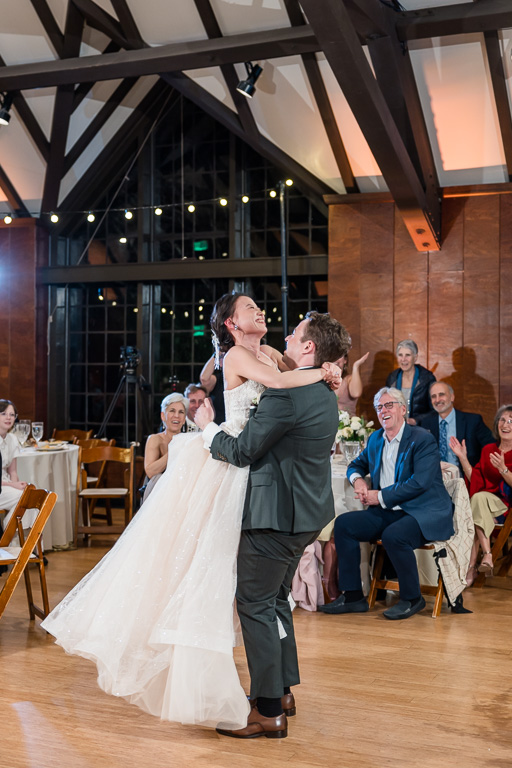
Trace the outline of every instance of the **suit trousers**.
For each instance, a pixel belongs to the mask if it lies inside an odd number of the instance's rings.
[[[242,530],[238,555],[236,596],[238,613],[240,618],[251,681],[250,698],[260,697],[277,698],[282,697],[285,686],[292,686],[300,683],[297,653],[291,608],[288,600],[292,579],[305,548],[317,538],[319,531],[292,534],[266,529]],[[287,636],[280,640],[277,617],[282,623]]]
[[[338,516],[335,522],[334,535],[339,565],[339,587],[341,591],[361,589],[360,564],[360,543],[381,539],[391,562],[395,568],[400,589],[400,598],[406,600],[415,599],[421,595],[416,558],[413,550],[427,543],[415,518],[400,510],[393,510],[371,505],[367,510],[351,512]]]

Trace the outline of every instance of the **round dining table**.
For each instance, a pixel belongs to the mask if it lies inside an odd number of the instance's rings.
[[[23,448],[17,458],[17,472],[20,480],[33,484],[38,488],[43,488],[57,493],[57,501],[44,530],[43,537],[43,544],[45,551],[52,549],[68,549],[72,544],[74,537],[74,522],[78,465],[78,446],[68,444],[61,449],[51,451],[32,448]]]

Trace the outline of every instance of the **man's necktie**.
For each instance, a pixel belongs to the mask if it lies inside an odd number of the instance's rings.
[[[448,454],[447,431],[447,424],[446,420],[442,419],[440,423],[440,431],[439,448],[441,460],[447,462],[448,460]]]

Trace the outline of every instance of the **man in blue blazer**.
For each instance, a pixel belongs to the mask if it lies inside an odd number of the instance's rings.
[[[431,432],[439,445],[441,459],[453,463],[462,470],[459,460],[450,446],[450,439],[455,438],[466,447],[468,460],[473,468],[479,461],[482,449],[485,445],[495,442],[492,432],[485,424],[480,414],[460,411],[454,408],[454,391],[450,385],[442,381],[433,383],[430,387],[430,394],[432,405],[436,413],[431,413],[421,419],[420,425]]]
[[[340,515],[335,521],[334,534],[339,566],[339,584],[342,594],[337,600],[319,608],[321,612],[333,614],[365,612],[369,609],[361,588],[360,565],[360,543],[380,538],[396,571],[400,587],[400,601],[383,613],[386,618],[395,620],[408,618],[426,606],[421,593],[414,550],[429,541],[446,540],[453,535],[452,502],[443,484],[438,447],[432,435],[420,427],[408,425],[405,420],[406,406],[402,391],[384,386],[375,396],[374,403],[382,428],[371,435],[366,448],[348,467],[347,476],[354,488],[356,496],[369,508]],[[364,480],[368,473],[371,478],[371,491]]]

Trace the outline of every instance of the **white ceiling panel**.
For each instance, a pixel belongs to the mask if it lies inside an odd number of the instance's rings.
[[[483,39],[481,35],[472,35],[430,40],[411,45],[411,58],[438,172],[441,186],[471,183],[487,183],[509,181],[505,177],[504,158],[502,142]]]
[[[53,116],[53,111],[56,92],[56,88],[51,87],[23,91],[22,93],[26,100],[28,105],[33,113],[47,139],[50,140],[51,132],[51,127]]]
[[[250,103],[251,108],[260,132],[313,174],[323,180],[337,192],[344,193],[345,189],[320,116],[300,56],[295,56],[284,59],[266,60],[262,74],[258,80],[256,93]],[[246,75],[243,65],[236,65],[240,80]]]
[[[282,0],[210,0],[213,9],[223,35],[230,35],[290,26],[289,18]]]
[[[316,54],[322,76],[350,164],[353,174],[356,178],[361,192],[369,192],[386,191],[387,187],[378,166],[367,142],[356,120],[327,60],[323,54]]]
[[[68,0],[46,0],[47,3],[61,31],[63,32],[65,27],[65,22],[68,4]]]
[[[206,39],[207,37],[198,12],[192,0],[144,0],[144,2],[135,2],[131,0],[130,7],[138,28],[144,40],[151,45],[158,45]]]
[[[18,0],[13,4],[3,0],[0,7],[1,16],[0,29],[0,54],[7,65],[12,65],[51,60],[55,58],[55,54],[33,7],[29,0]],[[7,11],[6,5],[10,5]]]
[[[108,100],[117,86],[123,81],[120,80],[99,82],[94,85],[89,94],[85,97],[71,116],[68,133],[66,152],[67,153],[88,127]]]
[[[1,164],[7,175],[14,185],[16,190],[32,213],[39,211],[45,174],[46,165],[34,146],[25,129],[20,123],[16,113],[13,109],[9,126],[0,128],[0,152]],[[5,199],[3,193],[0,199]]]
[[[209,93],[233,111],[237,111],[231,94],[221,71],[220,67],[214,67],[197,70],[189,70],[184,72],[186,74]]]

